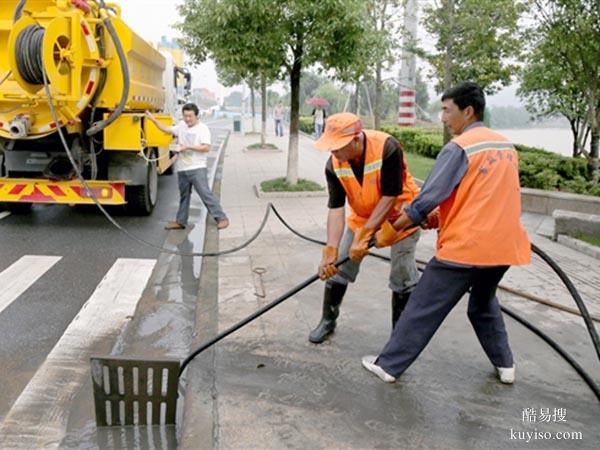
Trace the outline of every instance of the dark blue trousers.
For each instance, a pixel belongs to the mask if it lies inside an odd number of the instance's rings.
[[[499,266],[486,268],[462,267],[444,263],[433,258],[428,264],[397,323],[388,342],[379,356],[377,364],[391,375],[398,377],[408,368],[426,346],[442,322],[466,292],[471,289],[468,308],[468,317],[486,354],[495,367],[513,367],[513,359],[500,307],[495,293],[498,285],[509,266]]]

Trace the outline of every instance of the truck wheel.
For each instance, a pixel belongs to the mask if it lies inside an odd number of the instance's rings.
[[[126,188],[126,198],[127,204],[125,208],[128,214],[137,215],[143,216],[151,214],[157,202],[158,192],[158,174],[155,161],[146,164],[146,177],[144,185],[128,186]],[[152,152],[151,160],[152,159],[156,158],[155,153]]]

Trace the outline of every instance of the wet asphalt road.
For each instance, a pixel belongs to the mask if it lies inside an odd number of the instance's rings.
[[[137,243],[112,226],[102,214],[93,207],[72,207],[60,205],[34,205],[31,213],[24,215],[11,215],[0,220],[0,273],[25,255],[61,256],[60,260],[28,289],[0,313],[0,421],[4,418],[12,405],[80,309],[94,291],[104,276],[118,258],[143,258],[158,259],[160,251]],[[168,232],[163,229],[166,223],[174,218],[178,203],[178,195],[176,174],[159,177],[159,201],[153,213],[147,217],[128,217],[118,211],[112,211],[119,223],[142,238],[162,247]],[[213,129],[213,145],[219,144],[222,134]],[[226,122],[206,122],[212,127],[224,127]],[[161,270],[158,264],[154,270]]]

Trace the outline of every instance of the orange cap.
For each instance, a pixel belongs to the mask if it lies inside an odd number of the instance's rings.
[[[362,123],[359,117],[351,113],[340,113],[329,116],[326,122],[325,130],[320,139],[316,141],[314,145],[316,149],[330,151],[339,149],[351,142],[353,138],[360,134],[363,130]]]

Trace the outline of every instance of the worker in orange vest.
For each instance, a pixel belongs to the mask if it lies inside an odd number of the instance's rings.
[[[399,216],[403,205],[409,203],[419,191],[404,161],[402,149],[398,141],[388,134],[372,130],[363,130],[360,119],[352,113],[338,113],[328,118],[323,136],[314,144],[317,149],[331,151],[331,156],[326,165],[326,175],[329,194],[327,228],[327,244],[323,251],[319,272],[321,279],[326,280],[321,321],[308,337],[311,343],[321,343],[334,331],[341,304],[349,282],[354,282],[358,274],[361,260],[368,252],[369,241],[384,222],[393,221]],[[389,284],[392,291],[392,325],[396,322],[419,278],[415,260],[415,247],[419,237],[419,229],[411,229],[395,237],[391,243],[391,266]],[[338,257],[343,258],[349,255],[351,259],[338,268],[334,265]],[[345,225],[345,203],[347,197],[350,208],[350,214]]]
[[[461,298],[470,290],[468,317],[486,354],[494,366],[501,383],[512,384],[515,378],[514,362],[496,293],[497,286],[510,265],[524,265],[530,263],[531,249],[527,234],[520,220],[521,208],[517,152],[511,143],[503,136],[489,129],[481,122],[485,107],[485,98],[482,89],[474,83],[464,82],[444,93],[442,97],[442,120],[455,137],[441,151],[431,172],[418,195],[392,227],[380,230],[376,237],[378,247],[383,247],[395,241],[397,233],[412,224],[421,222],[439,206],[439,226],[436,253],[427,266],[389,340],[378,357],[366,355],[362,361],[364,367],[386,382],[394,382],[420,354],[444,319]]]

